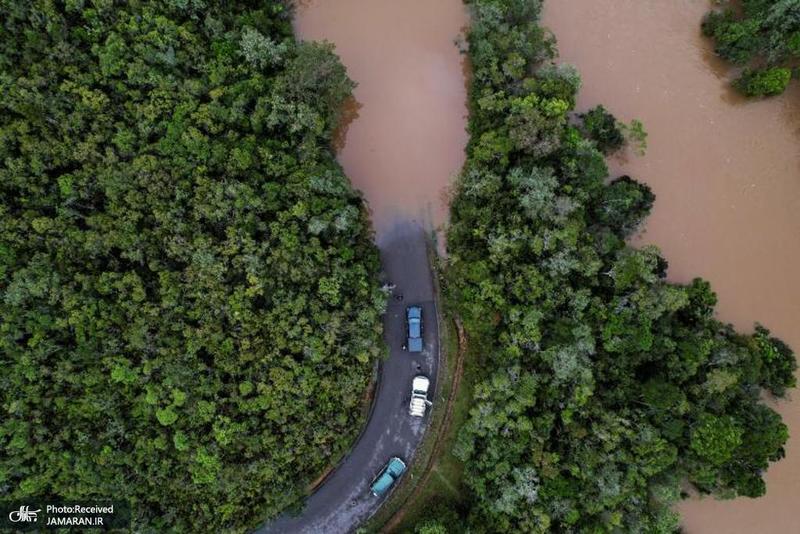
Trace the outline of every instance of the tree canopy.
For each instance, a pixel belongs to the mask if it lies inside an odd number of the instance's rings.
[[[555,42],[538,24],[541,2],[530,0],[471,0],[472,24],[468,37],[473,74],[470,96],[470,138],[467,161],[455,192],[448,241],[448,301],[463,318],[473,352],[480,354],[471,412],[456,441],[455,452],[464,462],[468,506],[459,515],[471,532],[674,532],[679,522],[670,506],[679,499],[685,481],[701,492],[723,497],[763,495],[765,488],[762,476],[770,462],[782,458],[788,430],[778,414],[760,401],[763,390],[779,397],[795,384],[793,351],[759,325],[753,334],[742,334],[714,319],[715,296],[707,282],[697,279],[685,286],[666,282],[667,263],[655,247],[632,248],[624,241],[647,215],[655,198],[648,187],[626,176],[609,181],[603,154],[621,145],[615,122],[602,107],[581,116],[572,112],[580,79],[574,69],[554,63]],[[443,532],[459,522],[430,515],[418,530]]]
[[[6,497],[123,498],[132,501],[135,531],[221,532],[246,530],[300,500],[304,486],[350,445],[375,359],[383,352],[379,316],[385,301],[376,281],[379,264],[362,204],[331,155],[330,143],[341,105],[354,86],[329,45],[294,42],[287,3],[275,1],[157,0],[0,1],[0,367],[0,495]]]
[[[714,40],[715,53],[743,69],[733,85],[746,95],[755,97],[776,95],[782,93],[788,85],[792,76],[792,69],[800,58],[800,0],[744,0],[734,3],[727,0],[721,2],[719,8],[708,13],[702,24],[703,33]]]

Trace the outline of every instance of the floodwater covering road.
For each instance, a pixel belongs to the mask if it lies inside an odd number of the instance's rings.
[[[703,0],[547,0],[544,23],[557,36],[561,59],[578,67],[584,81],[577,108],[581,111],[601,103],[621,119],[641,118],[649,134],[647,156],[611,160],[612,175],[626,173],[649,184],[658,198],[644,232],[633,244],[656,243],[669,261],[669,279],[685,283],[698,275],[710,281],[719,298],[718,317],[748,332],[758,320],[800,353],[800,179],[800,91],[797,83],[782,97],[760,101],[745,101],[730,90],[727,67],[714,57],[711,44],[700,35],[699,22],[713,3]],[[800,393],[794,391],[790,402],[779,402],[777,407],[790,429],[786,458],[772,465],[766,474],[767,493],[763,498],[717,501],[711,498],[689,500],[679,506],[687,534],[780,534],[800,532],[800,514],[796,513],[800,497]]]
[[[318,533],[332,534],[352,531],[378,509],[383,500],[372,496],[368,489],[373,478],[392,456],[399,456],[409,465],[423,436],[428,419],[412,418],[408,413],[412,377],[419,373],[431,377],[430,399],[440,403],[435,384],[439,351],[437,314],[428,251],[429,238],[447,222],[447,187],[463,165],[467,115],[464,59],[455,44],[468,20],[461,0],[298,0],[294,26],[300,39],[332,41],[356,86],[354,103],[346,108],[351,120],[341,129],[337,157],[356,188],[362,192],[369,208],[385,277],[395,285],[394,293],[403,299],[390,298],[384,321],[384,335],[390,357],[381,364],[380,377],[368,424],[348,456],[308,499],[298,517],[285,515],[258,530],[269,534]],[[413,304],[423,305],[423,353],[413,355],[403,350],[406,306]]]
[[[466,130],[466,56],[459,53],[456,42],[469,20],[461,0],[300,0],[295,17],[296,32],[301,39],[333,42],[352,79],[358,84],[354,92],[357,103],[348,110],[355,117],[346,128],[344,142],[337,156],[355,188],[363,192],[369,208],[373,225],[379,237],[399,222],[414,220],[429,229],[437,229],[446,223],[448,215],[448,189],[453,177],[460,171],[468,138]]]

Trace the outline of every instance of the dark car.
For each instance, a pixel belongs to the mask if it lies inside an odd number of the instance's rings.
[[[407,309],[407,329],[408,333],[407,338],[407,348],[409,352],[416,353],[421,352],[423,347],[422,330],[422,308],[419,306],[409,306]]]

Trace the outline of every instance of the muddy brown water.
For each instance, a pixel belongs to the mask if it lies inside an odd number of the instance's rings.
[[[338,158],[355,187],[362,191],[367,202],[378,240],[397,222],[410,219],[435,230],[447,222],[447,197],[450,184],[462,166],[466,141],[466,115],[465,59],[455,44],[468,20],[461,0],[303,0],[296,4],[295,29],[301,40],[330,40],[347,68],[349,76],[358,84],[354,92],[355,101],[347,106],[348,123],[337,138]]]
[[[783,97],[758,102],[745,102],[729,90],[726,68],[714,57],[709,43],[700,35],[699,24],[710,3],[702,0],[548,0],[543,23],[557,36],[561,59],[577,66],[584,81],[577,108],[586,109],[601,102],[622,120],[641,118],[649,135],[646,157],[628,156],[611,161],[612,174],[627,173],[649,184],[657,196],[654,210],[634,244],[653,243],[659,246],[670,263],[669,279],[684,283],[699,275],[710,281],[719,297],[718,317],[748,332],[758,320],[800,353],[800,102],[797,85]],[[763,498],[717,501],[712,498],[694,499],[678,506],[688,534],[783,534],[800,532],[800,391],[794,390],[791,401],[776,405],[790,429],[787,458],[771,466],[766,476],[767,494]]]

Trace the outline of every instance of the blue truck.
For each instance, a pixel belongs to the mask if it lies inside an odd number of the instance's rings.
[[[421,352],[423,347],[422,328],[422,307],[418,306],[409,306],[406,311],[407,331],[407,350],[411,353],[417,353]]]

